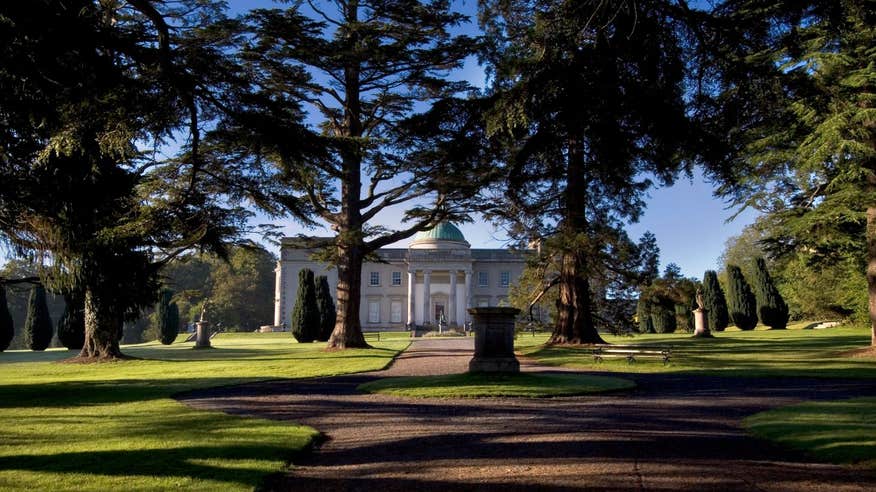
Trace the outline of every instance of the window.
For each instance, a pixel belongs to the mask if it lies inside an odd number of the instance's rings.
[[[401,301],[392,301],[391,306],[390,321],[393,323],[402,323],[402,305]]]
[[[402,272],[398,271],[393,271],[392,273],[392,277],[391,281],[393,286],[400,286],[402,283]]]
[[[379,286],[380,284],[380,273],[375,271],[371,271],[373,272],[370,272],[370,280],[369,284],[372,286]]]
[[[369,301],[368,306],[368,323],[380,323],[380,306],[379,301]]]
[[[480,271],[482,272],[478,272],[478,286],[481,287],[488,287],[489,285],[489,277],[488,272]]]
[[[478,299],[477,303],[477,307],[489,307],[489,303],[488,299]]]
[[[500,279],[499,286],[502,287],[506,288],[510,286],[510,272],[508,271],[503,271],[501,272],[500,273]]]

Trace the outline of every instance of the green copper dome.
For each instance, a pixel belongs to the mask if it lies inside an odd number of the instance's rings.
[[[431,230],[419,232],[414,238],[414,242],[426,240],[440,240],[462,242],[466,242],[463,233],[455,226],[448,222],[441,222],[432,229]]]

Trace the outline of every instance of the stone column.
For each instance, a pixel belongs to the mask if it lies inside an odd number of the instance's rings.
[[[447,319],[449,326],[457,326],[457,270],[450,270],[450,290],[448,306],[448,314]]]
[[[469,363],[469,372],[519,372],[519,363],[514,354],[514,339],[515,319],[521,310],[507,307],[482,307],[468,309],[473,318],[473,328],[475,332],[475,345],[474,356]]]
[[[471,302],[471,282],[472,272],[469,270],[465,270],[465,291],[464,293],[466,318],[463,322],[468,321],[469,316],[468,309],[472,307]]]
[[[424,274],[423,301],[424,325],[431,324],[430,308],[431,294],[430,290],[431,276],[431,270],[424,270],[423,273]]]
[[[282,314],[283,308],[282,304],[283,282],[283,270],[281,261],[278,260],[275,271],[275,296],[274,326],[282,326],[284,321]]]
[[[415,324],[415,292],[414,290],[416,275],[414,270],[408,270],[408,281],[407,294],[408,298],[407,315],[407,325],[412,328]]]
[[[210,331],[209,329],[210,323],[204,320],[196,322],[196,342],[194,348],[199,349],[212,348],[210,340]]]
[[[695,321],[695,328],[694,337],[712,337],[708,324],[708,320],[705,309],[700,308],[693,310]]]

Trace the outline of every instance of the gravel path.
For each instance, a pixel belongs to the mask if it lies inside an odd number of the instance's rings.
[[[738,490],[827,491],[876,490],[876,471],[814,463],[805,457],[747,436],[739,425],[742,418],[767,408],[813,399],[836,399],[876,394],[876,388],[870,381],[774,378],[753,379],[661,374],[625,374],[639,384],[636,390],[608,395],[543,399],[412,399],[356,393],[357,385],[380,377],[465,372],[472,349],[472,339],[419,339],[385,371],[325,379],[269,382],[199,391],[179,397],[193,407],[300,422],[324,432],[328,440],[313,455],[268,483],[269,490],[398,490],[413,491],[480,490]],[[523,370],[546,370],[525,361]]]

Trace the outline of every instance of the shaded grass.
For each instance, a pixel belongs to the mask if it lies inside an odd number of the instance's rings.
[[[326,352],[323,344],[295,344],[288,333],[263,334],[223,334],[213,339],[214,350],[192,350],[192,343],[164,346],[154,343],[126,346],[124,352],[140,360],[84,365],[53,362],[76,354],[65,350],[0,353],[0,489],[67,490],[151,490],[173,488],[193,490],[243,490],[258,487],[265,475],[281,470],[293,454],[306,448],[317,434],[312,428],[274,421],[247,418],[191,409],[170,398],[174,393],[192,389],[270,379],[324,376],[380,369],[407,345],[407,341],[374,342],[376,349]]]
[[[425,398],[450,398],[493,397],[543,397],[576,395],[632,388],[636,385],[631,381],[620,378],[563,374],[503,373],[464,373],[450,375],[402,377],[387,378],[363,384],[358,387],[360,391],[398,396]]]
[[[774,441],[786,446],[806,452],[820,459],[836,463],[861,463],[872,468],[876,468],[876,398],[858,398],[849,400],[822,402],[809,402],[793,405],[758,413],[744,420],[743,424],[750,433],[758,437]]]
[[[544,347],[547,335],[534,337],[522,335],[514,342],[521,353],[547,365],[572,367],[593,370],[632,372],[689,372],[728,376],[767,376],[876,378],[876,359],[866,358],[842,357],[841,352],[868,346],[870,342],[869,326],[838,327],[821,330],[802,329],[810,323],[800,322],[789,326],[788,330],[771,330],[761,329],[746,332],[733,329],[716,333],[712,339],[695,338],[686,333],[637,335],[632,337],[603,335],[609,343],[620,344],[669,346],[672,350],[672,362],[665,367],[661,360],[647,359],[631,364],[621,359],[609,359],[596,364],[588,347]]]

